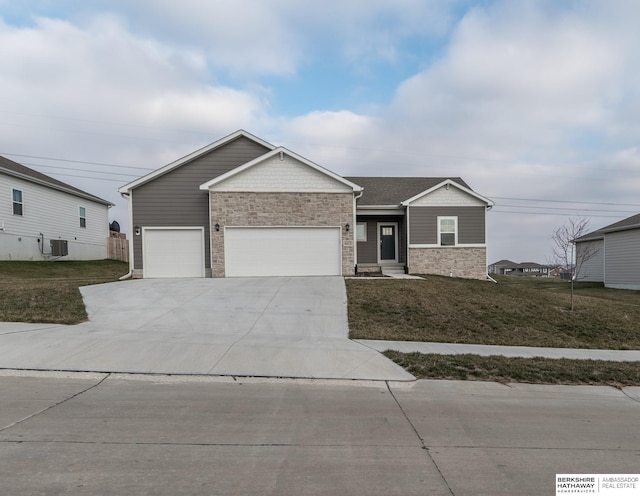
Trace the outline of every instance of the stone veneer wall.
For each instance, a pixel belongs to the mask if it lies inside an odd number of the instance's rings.
[[[415,274],[431,274],[473,279],[486,279],[487,274],[486,259],[486,248],[446,247],[448,248],[410,248],[408,268],[410,273]]]
[[[353,275],[355,266],[354,253],[354,231],[353,193],[296,193],[210,192],[211,222],[211,264],[213,277],[225,277],[224,250],[224,226],[248,227],[253,226],[265,227],[272,226],[342,226],[342,267],[343,275]],[[348,223],[353,226],[348,234],[343,227]],[[217,223],[222,227],[217,233],[213,227]]]

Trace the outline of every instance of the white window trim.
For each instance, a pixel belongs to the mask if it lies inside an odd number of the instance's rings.
[[[79,224],[81,228],[86,228],[87,226],[87,220],[86,207],[80,206],[79,207],[78,211],[79,215]],[[82,221],[84,218],[84,225],[82,225]],[[82,214],[83,209],[84,211],[84,217]]]
[[[367,227],[367,223],[365,222],[357,222],[356,225],[356,241],[359,242],[367,242],[368,238]],[[363,225],[363,236],[361,240],[359,237],[359,233],[358,228]]]
[[[12,214],[18,216],[23,217],[24,215],[24,199],[23,190],[16,188],[12,188],[11,191],[12,210]],[[16,191],[20,192],[20,200],[19,202],[15,201],[14,196],[14,192]],[[19,204],[21,208],[20,207],[21,213],[16,215],[15,210],[15,204]]]
[[[445,247],[458,246],[458,216],[437,216],[437,223],[438,235],[437,240],[438,246]],[[441,237],[442,233],[441,228],[441,220],[454,220],[454,245],[442,245],[442,241]]]

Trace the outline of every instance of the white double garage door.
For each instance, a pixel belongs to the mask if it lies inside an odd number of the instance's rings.
[[[231,277],[278,276],[308,276],[341,275],[342,271],[341,254],[341,229],[337,227],[225,227],[224,234],[225,276]],[[179,277],[204,277],[205,271],[204,228],[145,228],[143,232],[144,278]]]

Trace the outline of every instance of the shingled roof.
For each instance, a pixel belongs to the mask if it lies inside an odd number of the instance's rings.
[[[110,202],[103,199],[41,173],[27,167],[23,165],[8,159],[0,155],[0,172],[12,176],[31,182],[39,184],[80,197],[94,201],[109,206],[114,205]]]
[[[579,242],[602,239],[606,233],[631,229],[640,228],[640,213],[632,216],[584,235],[575,240]]]
[[[358,201],[358,205],[380,206],[399,205],[404,201],[409,199],[445,181],[450,180],[455,182],[468,189],[470,189],[468,185],[459,177],[346,177],[344,178],[364,188],[364,194]]]

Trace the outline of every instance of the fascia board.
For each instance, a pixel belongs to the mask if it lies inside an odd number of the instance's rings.
[[[438,189],[447,185],[453,186],[462,191],[474,197],[487,204],[488,207],[493,207],[495,202],[481,195],[470,189],[465,187],[454,181],[447,179],[424,191],[402,202],[401,205],[405,206],[409,206],[413,202],[429,194]]]
[[[128,193],[133,189],[162,175],[194,159],[226,144],[227,143],[241,136],[243,136],[257,143],[262,145],[271,150],[275,149],[275,146],[243,130],[240,130],[233,133],[191,153],[134,181],[119,188],[117,192],[124,193]]]
[[[600,234],[593,236],[585,235],[580,238],[578,238],[574,240],[576,243],[593,241],[604,240],[604,234]]]

